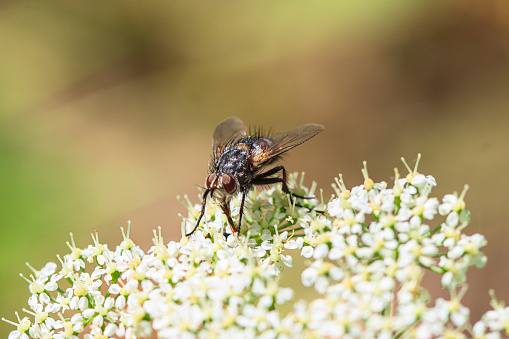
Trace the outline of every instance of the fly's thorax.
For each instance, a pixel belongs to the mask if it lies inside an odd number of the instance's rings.
[[[215,162],[213,172],[218,173],[224,174],[228,174],[234,178],[241,183],[245,180],[244,179],[250,170],[251,169],[250,162],[251,157],[249,147],[249,145],[242,143],[232,145],[227,149],[223,151],[219,157]]]

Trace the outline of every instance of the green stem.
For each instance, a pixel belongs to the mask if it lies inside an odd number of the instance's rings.
[[[422,237],[427,238],[431,236],[437,232],[441,229],[441,226],[438,226],[432,230],[424,235],[424,236]]]
[[[400,197],[395,197],[395,208],[394,215],[397,215],[399,211],[400,207],[401,201]]]
[[[405,333],[417,323],[417,321],[412,324],[408,325],[407,327],[403,329],[398,333],[394,336],[394,339],[398,339],[402,337]]]
[[[420,266],[431,271],[442,275],[443,274],[447,271],[443,268],[436,267],[432,266],[427,266],[420,263],[418,263],[419,265]]]
[[[364,231],[364,232],[369,233],[369,227],[364,223],[361,224]]]

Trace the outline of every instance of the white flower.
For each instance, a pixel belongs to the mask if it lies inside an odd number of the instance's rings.
[[[313,256],[316,259],[322,259],[327,256],[329,249],[327,244],[320,244],[314,249]]]
[[[316,268],[314,267],[309,267],[302,272],[302,282],[304,286],[310,286],[314,284],[318,276],[318,272]]]
[[[289,255],[281,255],[280,258],[283,263],[288,267],[292,267],[293,265],[293,258]]]
[[[340,200],[341,199],[337,198],[329,202],[327,206],[328,213],[333,217],[341,217],[343,212],[343,208],[340,205]]]
[[[61,268],[50,262],[26,280],[32,294],[28,301],[31,310],[25,310],[35,320],[19,319],[10,335],[14,338],[73,338],[115,337],[206,338],[210,337],[283,338],[305,337],[390,338],[396,334],[401,337],[432,338],[461,333],[470,327],[474,335],[495,339],[509,322],[509,310],[493,301],[494,308],[472,327],[469,323],[470,311],[459,302],[466,289],[460,289],[465,283],[468,269],[473,266],[483,267],[487,257],[480,251],[487,241],[481,234],[467,235],[463,232],[470,219],[463,200],[466,190],[458,197],[449,194],[440,200],[431,195],[436,180],[407,167],[409,174],[402,179],[396,171],[393,188],[385,182],[375,183],[370,179],[365,165],[363,172],[365,183],[348,190],[341,178],[335,183],[336,197],[325,206],[312,199],[295,202],[277,187],[249,192],[246,202],[241,234],[231,234],[224,214],[213,201],[208,202],[201,224],[192,236],[165,244],[159,231],[154,232],[153,244],[148,251],[141,250],[124,230],[123,239],[115,249],[101,244],[97,235],[93,236],[93,243],[81,250],[71,241],[69,254],[59,258]],[[287,250],[299,250],[307,266],[301,273],[301,284],[307,287],[313,286],[318,296],[309,302],[300,300],[302,296],[289,287],[282,287],[283,265],[293,266],[292,252]],[[450,292],[450,297],[431,302],[422,281],[426,269],[440,273],[442,285]],[[195,226],[202,205],[194,205],[186,198],[189,214],[182,223],[189,229]],[[233,220],[239,219],[241,199],[236,195],[229,203]],[[307,195],[310,191],[295,181],[295,176],[289,176],[288,186]],[[294,308],[285,316],[281,315],[278,305],[294,300]]]
[[[302,250],[301,255],[306,258],[310,258],[313,254],[313,247],[309,246],[304,246]]]

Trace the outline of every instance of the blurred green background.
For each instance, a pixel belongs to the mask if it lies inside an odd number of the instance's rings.
[[[370,176],[376,181],[391,181],[394,166],[405,172],[399,158],[404,155],[412,164],[419,152],[423,155],[419,172],[434,175],[439,184],[436,195],[459,191],[468,183],[467,207],[472,211],[472,223],[466,233],[482,232],[487,238],[488,266],[482,271],[472,269],[464,302],[471,308],[474,321],[489,308],[489,289],[494,288],[501,299],[509,300],[508,206],[509,132],[509,4],[506,0],[474,2],[396,1],[371,2],[309,1],[28,1],[5,1],[0,4],[0,315],[15,320],[13,312],[27,306],[28,286],[17,273],[29,274],[25,261],[37,267],[67,252],[68,233],[73,231],[78,247],[91,243],[90,233],[97,230],[102,241],[114,246],[122,240],[119,228],[132,219],[131,235],[135,242],[148,250],[153,229],[160,225],[166,241],[180,239],[180,214],[186,210],[174,197],[187,194],[198,203],[197,188],[205,179],[213,129],[223,119],[236,115],[247,124],[286,130],[311,122],[325,124],[326,130],[311,141],[290,152],[284,162],[289,171],[305,171],[308,184],[315,179],[329,196],[334,176],[342,172],[348,188],[362,183],[361,162],[367,159]],[[299,285],[297,270],[289,270],[287,284]],[[5,338],[13,326],[0,322],[0,336]],[[436,277],[430,275],[426,283],[436,283]]]

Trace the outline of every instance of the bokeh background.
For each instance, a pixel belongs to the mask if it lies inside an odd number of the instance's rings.
[[[459,191],[468,183],[467,207],[472,211],[472,223],[467,232],[487,235],[488,268],[471,272],[465,303],[471,308],[474,321],[489,308],[488,290],[493,288],[501,299],[509,300],[508,206],[509,132],[509,1],[496,1],[294,1],[29,1],[2,1],[0,11],[0,315],[15,320],[13,312],[27,306],[28,286],[17,273],[29,274],[25,261],[38,268],[65,252],[71,231],[79,247],[91,243],[90,234],[97,229],[101,240],[115,246],[121,239],[120,227],[132,221],[131,238],[148,250],[153,229],[160,225],[166,241],[180,239],[180,213],[186,212],[175,196],[187,194],[198,203],[198,187],[205,179],[214,127],[225,118],[236,115],[250,125],[270,127],[279,132],[312,122],[326,125],[324,133],[289,153],[284,162],[289,171],[305,171],[308,184],[315,179],[329,196],[334,176],[342,172],[348,188],[362,183],[362,160],[368,161],[369,172],[374,181],[391,180],[394,166],[405,172],[400,160],[401,155],[413,164],[418,153],[422,153],[420,172],[434,175],[439,183],[435,195]],[[298,271],[290,270],[286,284],[299,285]],[[0,322],[0,336],[5,338],[13,326]],[[436,283],[436,277],[430,276],[427,283]]]

